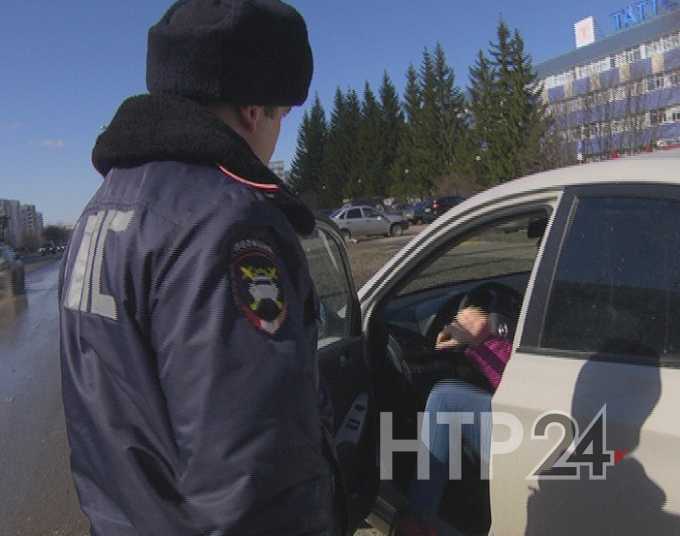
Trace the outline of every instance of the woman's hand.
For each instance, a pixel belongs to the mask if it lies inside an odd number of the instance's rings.
[[[465,344],[478,345],[483,343],[490,335],[488,324],[488,315],[478,308],[471,306],[459,311],[454,321],[446,326],[438,335],[436,340],[435,349],[440,350],[452,349]]]
[[[470,339],[470,333],[461,326],[455,320],[451,323],[446,325],[443,329],[437,336],[435,347],[436,350],[444,350],[453,349],[462,345],[467,344]]]

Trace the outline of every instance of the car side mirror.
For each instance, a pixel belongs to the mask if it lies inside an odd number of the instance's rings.
[[[527,236],[529,239],[540,238],[542,237],[544,233],[547,226],[548,221],[547,217],[541,217],[530,221],[527,228]]]

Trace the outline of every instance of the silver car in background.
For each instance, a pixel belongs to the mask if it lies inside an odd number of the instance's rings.
[[[378,235],[387,236],[401,236],[410,224],[399,214],[390,214],[382,213],[372,207],[366,206],[348,206],[339,209],[331,215],[331,219],[338,225],[345,240],[352,239],[361,236],[374,236]]]

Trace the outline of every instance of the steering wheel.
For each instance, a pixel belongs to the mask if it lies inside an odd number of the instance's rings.
[[[488,282],[477,286],[465,295],[459,303],[458,312],[472,305],[478,305],[488,312],[488,319],[490,331],[493,336],[512,341],[520,314],[523,296],[518,291],[504,284],[493,282]]]
[[[488,312],[489,327],[493,336],[503,338],[511,341],[513,339],[520,312],[523,297],[520,293],[511,287],[497,282],[486,282],[475,287],[469,291],[459,300],[457,296],[444,305],[432,323],[428,339],[434,345],[437,335],[446,324],[451,321],[457,312],[461,311],[467,307],[476,305]]]
[[[389,333],[388,335],[387,350],[387,354],[397,372],[411,385],[413,382],[413,377],[412,372],[407,362],[402,349],[397,339]]]

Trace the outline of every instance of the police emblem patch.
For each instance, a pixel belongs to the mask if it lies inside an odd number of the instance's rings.
[[[287,314],[287,310],[282,283],[280,279],[280,271],[275,259],[274,251],[264,242],[253,240],[246,240],[236,243],[232,250],[231,279],[234,297],[237,306],[242,312],[249,322],[259,329],[271,335],[275,334],[283,324]]]

